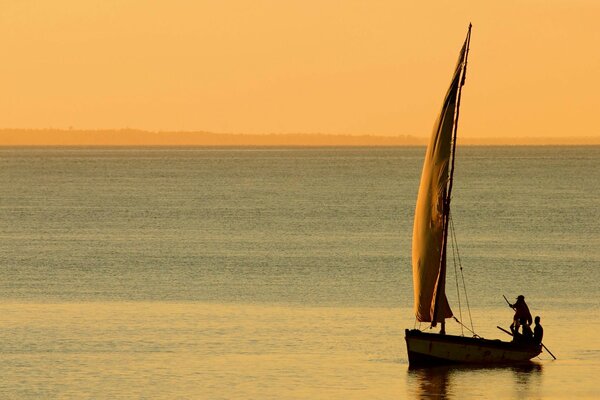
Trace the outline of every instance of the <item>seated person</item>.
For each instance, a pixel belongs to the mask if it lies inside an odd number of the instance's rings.
[[[527,324],[525,319],[521,319],[520,324],[521,322],[522,330],[522,338],[524,342],[533,342],[533,333],[531,329],[529,324]]]
[[[533,343],[533,333],[529,325],[527,324],[525,319],[520,319],[518,322],[522,329],[522,332],[520,332],[511,325],[511,331],[513,335],[513,342],[517,342],[522,344],[527,343]]]
[[[536,344],[540,344],[542,343],[543,333],[543,328],[540,323],[540,317],[536,315],[535,320],[535,324],[536,324],[533,331],[533,339]]]

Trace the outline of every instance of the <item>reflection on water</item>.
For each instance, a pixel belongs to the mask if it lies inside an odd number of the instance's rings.
[[[452,369],[445,367],[438,367],[436,368],[429,368],[413,369],[409,368],[409,374],[417,384],[411,386],[415,387],[420,398],[447,398],[452,392],[452,388],[450,384],[450,376],[452,373]]]
[[[510,367],[514,378],[516,393],[514,394],[535,396],[540,390],[541,379],[543,368],[541,364],[533,363]]]
[[[490,394],[489,389],[496,396],[502,392],[511,397],[524,397],[535,396],[539,391],[543,368],[541,364],[535,362],[520,365],[496,367],[456,366],[444,366],[428,368],[408,368],[408,388],[415,390],[411,397],[422,399],[433,399],[462,398],[468,396],[485,396],[486,392]]]

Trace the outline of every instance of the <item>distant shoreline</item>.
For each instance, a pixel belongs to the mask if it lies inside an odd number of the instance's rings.
[[[115,130],[79,130],[41,129],[37,130],[23,129],[0,129],[0,147],[166,147],[365,147],[382,147],[423,146],[427,144],[427,138],[408,135],[390,136],[366,135],[303,134],[240,134],[201,132],[155,132],[129,129]],[[600,145],[600,137],[539,137],[471,138],[459,138],[458,144],[469,146],[589,146]]]

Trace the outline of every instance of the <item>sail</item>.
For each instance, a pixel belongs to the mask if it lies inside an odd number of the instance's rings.
[[[413,231],[412,250],[413,283],[414,293],[414,310],[418,321],[430,322],[434,325],[453,315],[445,294],[446,256],[445,256],[447,220],[449,213],[449,201],[446,201],[449,194],[450,167],[455,119],[456,107],[459,89],[462,84],[461,75],[466,61],[465,54],[468,44],[467,39],[461,50],[458,62],[449,88],[446,94],[440,114],[435,123],[425,156],[415,212]]]

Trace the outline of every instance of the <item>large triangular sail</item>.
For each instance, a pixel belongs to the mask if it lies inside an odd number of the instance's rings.
[[[417,320],[423,322],[431,322],[433,326],[438,322],[442,322],[453,315],[445,294],[446,258],[446,245],[449,216],[450,197],[454,147],[461,87],[464,83],[465,72],[471,26],[469,31],[458,60],[450,86],[446,94],[440,114],[435,124],[426,152],[416,206],[413,231],[412,250],[413,283],[414,291],[414,309]]]

